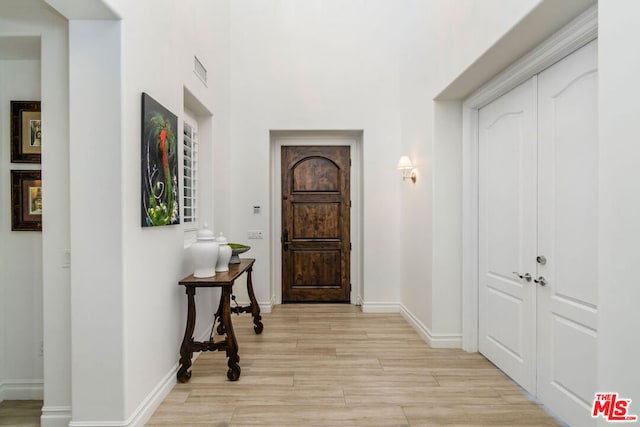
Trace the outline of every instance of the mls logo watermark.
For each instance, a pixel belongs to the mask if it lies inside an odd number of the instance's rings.
[[[595,418],[601,416],[610,422],[634,422],[638,419],[637,415],[632,415],[628,413],[631,402],[631,399],[627,399],[619,398],[618,393],[597,393],[596,392],[592,410],[592,417]]]

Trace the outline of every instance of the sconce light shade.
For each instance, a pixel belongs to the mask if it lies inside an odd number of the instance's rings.
[[[402,176],[403,180],[410,179],[414,184],[416,181],[416,173],[414,169],[411,161],[408,156],[401,156],[398,162],[397,168],[402,171]]]
[[[409,169],[409,170],[413,168],[411,161],[408,156],[401,156],[401,157],[398,162],[397,168],[400,170],[405,170]]]

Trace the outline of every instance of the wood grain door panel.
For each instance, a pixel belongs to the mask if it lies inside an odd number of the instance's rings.
[[[336,203],[297,203],[293,205],[294,224],[291,237],[295,240],[308,239],[340,239],[340,225],[339,221],[340,215],[340,205]]]
[[[350,150],[349,146],[282,146],[282,218],[283,302],[349,302],[350,296]]]

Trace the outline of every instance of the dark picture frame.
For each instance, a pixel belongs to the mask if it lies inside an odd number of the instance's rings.
[[[177,117],[147,94],[142,92],[141,174],[141,226],[146,227],[179,224],[180,218],[178,160],[178,142]]]
[[[10,115],[11,149],[11,162],[16,163],[41,163],[41,158],[42,129],[41,126],[41,105],[40,101],[11,101]]]
[[[11,218],[13,231],[42,231],[42,186],[41,171],[37,170],[11,170],[11,199],[12,211]]]

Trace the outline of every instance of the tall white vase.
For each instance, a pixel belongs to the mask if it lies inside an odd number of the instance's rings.
[[[219,247],[212,231],[208,229],[207,223],[203,228],[199,230],[196,237],[196,242],[190,247],[193,262],[194,270],[193,276],[197,278],[206,278],[215,276],[215,268],[219,252]]]
[[[232,254],[232,250],[222,232],[216,239],[219,248],[219,252],[217,261],[215,269],[216,272],[225,272],[229,270],[229,262]]]

